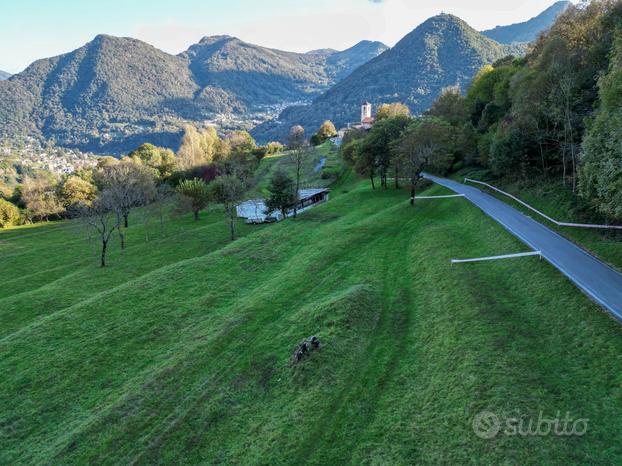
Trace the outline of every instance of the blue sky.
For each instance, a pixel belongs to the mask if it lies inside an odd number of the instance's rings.
[[[97,0],[0,0],[0,69],[14,73],[20,71],[36,59],[61,54],[80,47],[100,33],[138,38],[170,53],[179,53],[205,35],[224,34],[233,35],[247,41],[275,48],[298,51],[329,47],[339,49],[346,48],[363,39],[380,40],[391,46],[428,17],[443,12],[457,14],[479,30],[499,25],[522,21],[534,16],[552,4],[553,0],[301,0]]]

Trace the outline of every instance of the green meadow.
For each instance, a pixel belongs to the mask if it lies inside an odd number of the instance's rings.
[[[78,224],[68,221],[0,231],[0,374],[0,464],[9,464],[409,464],[619,464],[622,460],[622,328],[551,266],[536,257],[450,266],[450,259],[519,252],[527,248],[464,199],[422,200],[412,209],[406,191],[372,191],[368,182],[346,175],[332,185],[331,201],[281,223],[267,226],[238,225],[239,239],[230,243],[223,213],[214,207],[195,222],[190,215],[168,218],[162,228],[132,213],[125,252],[113,245],[106,269],[98,267],[96,242],[89,242]],[[473,431],[473,418],[483,411],[527,421],[566,415],[587,420],[584,435],[512,435],[502,431],[492,439],[479,438]],[[289,363],[296,344],[314,334],[323,345],[294,367]],[[426,195],[446,193],[440,187],[430,187]]]

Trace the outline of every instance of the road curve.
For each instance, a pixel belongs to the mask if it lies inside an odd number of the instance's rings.
[[[466,198],[509,231],[515,236],[534,250],[541,251],[544,258],[565,275],[593,300],[602,306],[617,319],[622,323],[622,274],[593,256],[557,233],[500,200],[474,187],[465,185],[451,180],[430,175],[424,173],[424,177],[459,194],[464,194]]]

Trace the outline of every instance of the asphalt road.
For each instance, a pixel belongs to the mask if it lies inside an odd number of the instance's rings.
[[[474,187],[465,185],[454,181],[425,174],[426,178],[459,194],[464,194],[466,198],[499,223],[519,239],[533,249],[541,252],[543,257],[572,281],[575,285],[622,322],[622,274],[585,251],[557,233],[505,203],[486,193]],[[506,251],[510,253],[519,251]]]

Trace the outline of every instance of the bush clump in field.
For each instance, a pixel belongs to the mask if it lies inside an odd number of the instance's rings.
[[[16,206],[9,202],[3,199],[0,199],[0,228],[4,228],[10,226],[17,225],[21,217],[19,209]]]
[[[316,336],[312,336],[303,341],[297,345],[292,357],[292,365],[299,363],[303,358],[311,352],[315,350],[319,350],[321,346],[320,340]]]

